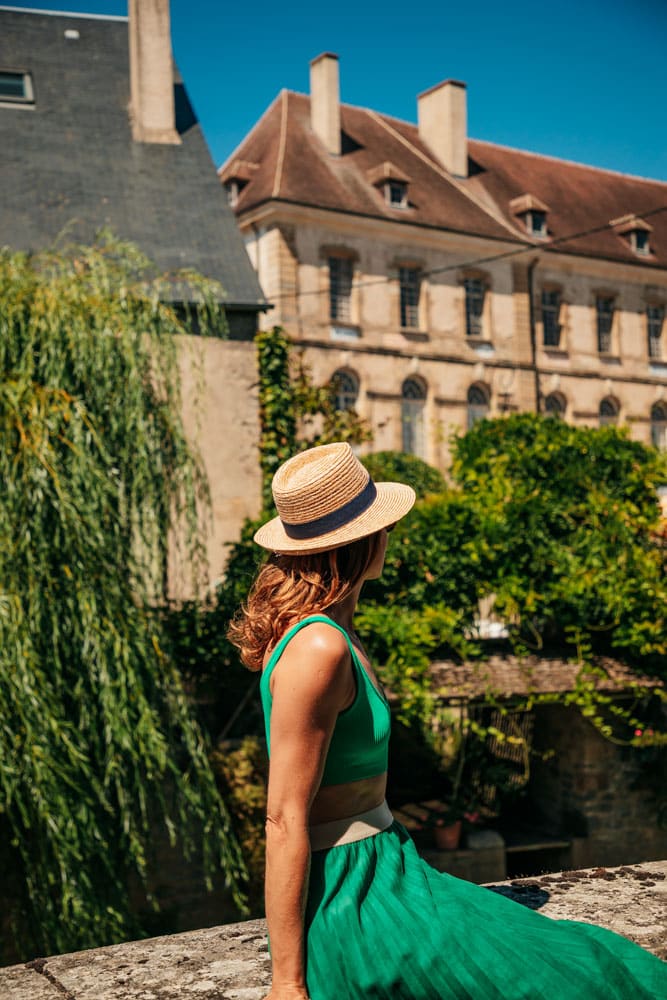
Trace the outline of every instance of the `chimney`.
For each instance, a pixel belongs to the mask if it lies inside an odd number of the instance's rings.
[[[149,143],[172,144],[181,143],[175,127],[174,88],[170,25],[169,0],[128,0],[129,24],[130,78],[130,114],[134,141]]]
[[[448,80],[431,88],[418,96],[418,129],[420,138],[425,142],[447,170],[452,174],[461,177],[466,177],[468,173],[466,84],[455,80]]]
[[[310,62],[311,120],[312,129],[324,144],[328,152],[334,155],[341,155],[341,133],[338,56],[331,53],[324,53]]]

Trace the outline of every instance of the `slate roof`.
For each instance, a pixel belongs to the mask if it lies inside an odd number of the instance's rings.
[[[649,214],[654,208],[667,207],[667,183],[643,179],[469,139],[469,178],[461,179],[451,176],[419,137],[417,126],[364,108],[341,104],[342,156],[332,157],[310,127],[310,97],[283,90],[219,172],[223,183],[237,173],[238,161],[245,161],[244,185],[235,210],[241,216],[272,198],[337,211],[541,246],[548,251],[552,239],[560,252],[594,256],[659,268],[667,268],[667,212]],[[639,258],[619,231],[609,230],[561,243],[561,238],[606,224],[629,214],[640,216],[652,227],[650,242],[653,254]],[[526,194],[550,208],[547,216],[549,241],[528,236],[524,222],[515,215],[509,203]],[[390,164],[397,174],[408,178],[408,209],[389,206],[372,180],[382,164]]]
[[[34,108],[0,106],[0,245],[35,251],[51,244],[66,227],[72,238],[89,241],[106,225],[120,237],[133,241],[164,270],[189,266],[220,282],[225,290],[227,308],[256,312],[265,302],[235,220],[217,178],[215,168],[183,83],[175,69],[176,126],[182,141],[180,145],[161,145],[133,142],[128,115],[129,89],[128,19],[18,11],[0,7],[0,69],[31,71],[35,95]],[[65,30],[80,32],[78,40],[66,39]]]
[[[491,656],[483,661],[459,663],[451,661],[438,661],[431,665],[434,691],[445,700],[484,700],[489,689],[498,698],[524,697],[530,694],[552,694],[569,692],[575,689],[577,678],[582,668],[580,664],[563,658],[530,656],[522,659],[510,654]],[[594,669],[583,668],[584,679],[593,683],[597,691],[622,694],[637,685],[648,690],[665,687],[661,679],[640,674],[621,662],[608,657],[596,657],[592,665]]]

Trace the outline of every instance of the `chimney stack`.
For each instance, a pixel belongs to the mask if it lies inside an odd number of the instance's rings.
[[[455,80],[448,80],[431,88],[418,96],[418,129],[420,138],[425,142],[447,170],[452,174],[461,177],[466,177],[468,173],[466,84]]]
[[[130,110],[133,138],[140,142],[166,144],[179,144],[180,138],[175,127],[174,89],[170,25],[169,0],[128,0],[129,24],[130,78]]]
[[[335,155],[341,155],[341,129],[338,56],[331,53],[324,53],[310,62],[311,120],[312,129],[324,144],[328,152]]]

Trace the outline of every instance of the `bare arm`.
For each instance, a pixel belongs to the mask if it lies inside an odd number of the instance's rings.
[[[272,1000],[307,997],[304,969],[304,912],[310,857],[308,822],[310,807],[320,784],[327,752],[338,712],[349,702],[354,683],[350,667],[350,656],[344,637],[327,625],[315,623],[297,634],[288,645],[272,677],[271,749],[266,828],[266,909],[273,968]]]

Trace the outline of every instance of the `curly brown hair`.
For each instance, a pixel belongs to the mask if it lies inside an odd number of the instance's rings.
[[[362,578],[375,557],[380,531],[346,545],[315,554],[272,554],[260,569],[245,603],[229,625],[227,637],[240,651],[242,661],[251,671],[262,669],[266,649],[274,647],[284,633],[295,623],[312,614],[320,613],[346,599]]]

